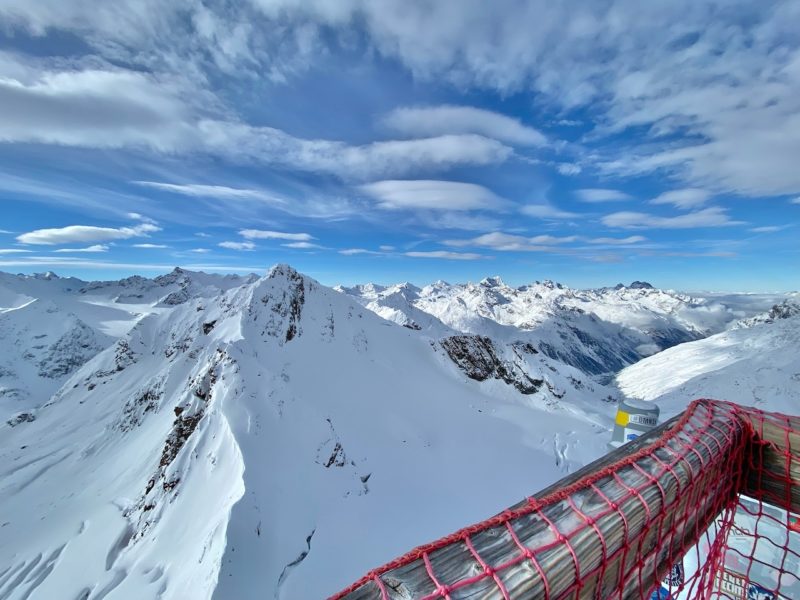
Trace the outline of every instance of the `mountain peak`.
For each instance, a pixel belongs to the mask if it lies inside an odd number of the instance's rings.
[[[486,287],[507,287],[505,283],[500,276],[490,276],[492,277],[487,277],[481,280],[480,284]]]

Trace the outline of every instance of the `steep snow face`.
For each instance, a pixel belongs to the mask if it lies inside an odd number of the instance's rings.
[[[791,313],[780,308],[748,320],[734,328],[699,341],[683,344],[660,353],[623,370],[616,379],[619,387],[626,396],[658,402],[665,417],[682,411],[690,400],[701,397],[715,398],[789,414],[797,414],[800,406],[800,355],[796,352],[800,342],[800,315]],[[780,314],[786,318],[776,318]]]
[[[209,275],[177,269],[153,280],[137,276],[118,281],[89,283],[73,278],[61,278],[51,273],[32,275],[15,275],[0,273],[0,342],[4,350],[0,355],[0,421],[4,421],[19,413],[34,410],[49,399],[75,370],[126,333],[145,315],[167,311],[190,298],[206,298],[218,295],[223,291],[254,281],[255,277]]]
[[[26,304],[0,312],[0,344],[5,349],[0,355],[0,418],[4,421],[23,413],[29,413],[48,400],[74,371],[112,343],[113,339],[100,333],[72,314],[64,311],[49,300],[31,300]]]
[[[332,593],[370,569],[412,547],[497,511],[604,452],[614,406],[597,401],[605,388],[577,380],[583,375],[569,367],[554,373],[548,360],[535,352],[466,340],[449,348],[411,328],[397,326],[362,308],[353,298],[326,288],[285,266],[277,266],[267,276],[208,298],[191,298],[177,307],[141,317],[126,335],[74,373],[67,384],[29,420],[0,425],[0,566],[0,596],[9,600],[58,598],[177,599],[317,598]],[[466,347],[476,370],[470,377],[454,359]],[[528,382],[523,394],[514,382]]]
[[[547,356],[604,379],[642,358],[674,345],[704,337],[722,330],[732,321],[764,309],[773,301],[771,297],[746,310],[728,303],[655,289],[644,282],[635,282],[630,287],[622,286],[592,290],[574,290],[550,281],[514,288],[507,285],[498,277],[492,277],[475,284],[454,285],[438,282],[420,289],[406,284],[385,287],[370,285],[338,289],[353,296],[363,305],[380,315],[402,324],[421,329],[435,337],[451,336],[453,331],[485,336],[508,343],[519,341],[531,344]]]

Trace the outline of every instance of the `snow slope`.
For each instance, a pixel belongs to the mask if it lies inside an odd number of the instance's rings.
[[[670,416],[683,410],[690,399],[704,397],[728,400],[742,404],[790,414],[800,414],[800,355],[796,352],[800,344],[800,306],[789,302],[776,306],[765,314],[739,322],[729,330],[698,341],[680,345],[648,358],[622,371],[617,377],[617,383],[622,393],[629,397],[658,402],[664,416]]]
[[[126,333],[144,316],[167,311],[189,298],[210,297],[254,279],[250,277],[208,275],[176,269],[169,274],[153,279],[134,277],[112,282],[85,282],[75,278],[61,278],[52,273],[32,275],[15,275],[0,273],[0,356],[0,422],[18,413],[32,411],[48,400],[75,370]]]
[[[319,598],[336,591],[370,569],[412,547],[497,511],[604,452],[614,406],[597,400],[606,390],[581,384],[577,370],[551,371],[551,362],[537,354],[465,340],[463,345],[479,344],[475,354],[459,355],[481,380],[466,375],[444,347],[415,329],[397,326],[363,308],[350,297],[324,287],[283,265],[262,278],[140,318],[121,339],[71,375],[63,387],[29,419],[0,426],[0,596],[5,600],[194,598]],[[521,394],[516,382],[537,382]]]

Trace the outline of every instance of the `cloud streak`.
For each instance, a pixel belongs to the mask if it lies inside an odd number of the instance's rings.
[[[146,236],[162,229],[151,223],[143,223],[131,227],[113,228],[92,226],[76,225],[58,228],[41,229],[19,235],[16,239],[21,243],[35,245],[54,245],[74,243],[87,243],[119,240]]]
[[[266,230],[248,229],[238,231],[240,235],[248,240],[257,239],[282,240],[308,242],[316,238],[307,233],[295,233]]]
[[[442,105],[438,106],[405,107],[396,109],[385,117],[384,122],[388,127],[405,135],[419,137],[434,136],[446,134],[476,134],[514,145],[529,146],[544,146],[547,142],[546,136],[536,129],[525,125],[519,120],[496,112],[467,106]]]
[[[487,258],[481,254],[473,253],[465,253],[446,251],[411,251],[403,253],[405,257],[417,258],[451,260],[466,261],[477,260]]]
[[[510,206],[509,202],[499,197],[490,190],[477,184],[449,181],[427,180],[386,180],[363,185],[360,189],[366,194],[377,201],[379,207],[388,210],[424,210],[447,211],[500,210]]]
[[[589,203],[599,203],[608,202],[627,201],[633,199],[630,195],[621,191],[612,189],[588,188],[576,190],[576,194],[581,201]]]
[[[628,211],[613,213],[605,216],[601,219],[603,224],[609,227],[635,229],[682,229],[712,227],[724,227],[744,224],[743,222],[730,219],[725,209],[717,207],[710,207],[705,209],[677,216],[667,217],[638,212]]]

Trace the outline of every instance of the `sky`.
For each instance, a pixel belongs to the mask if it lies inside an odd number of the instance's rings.
[[[550,278],[575,287],[596,287],[639,279],[661,287],[689,290],[771,291],[800,289],[800,2],[683,0],[494,0],[241,0],[117,0],[0,0],[0,270],[28,273],[48,271],[90,279],[159,274],[178,266],[210,272],[261,272],[282,261],[326,283],[469,281],[497,274],[513,285]]]

